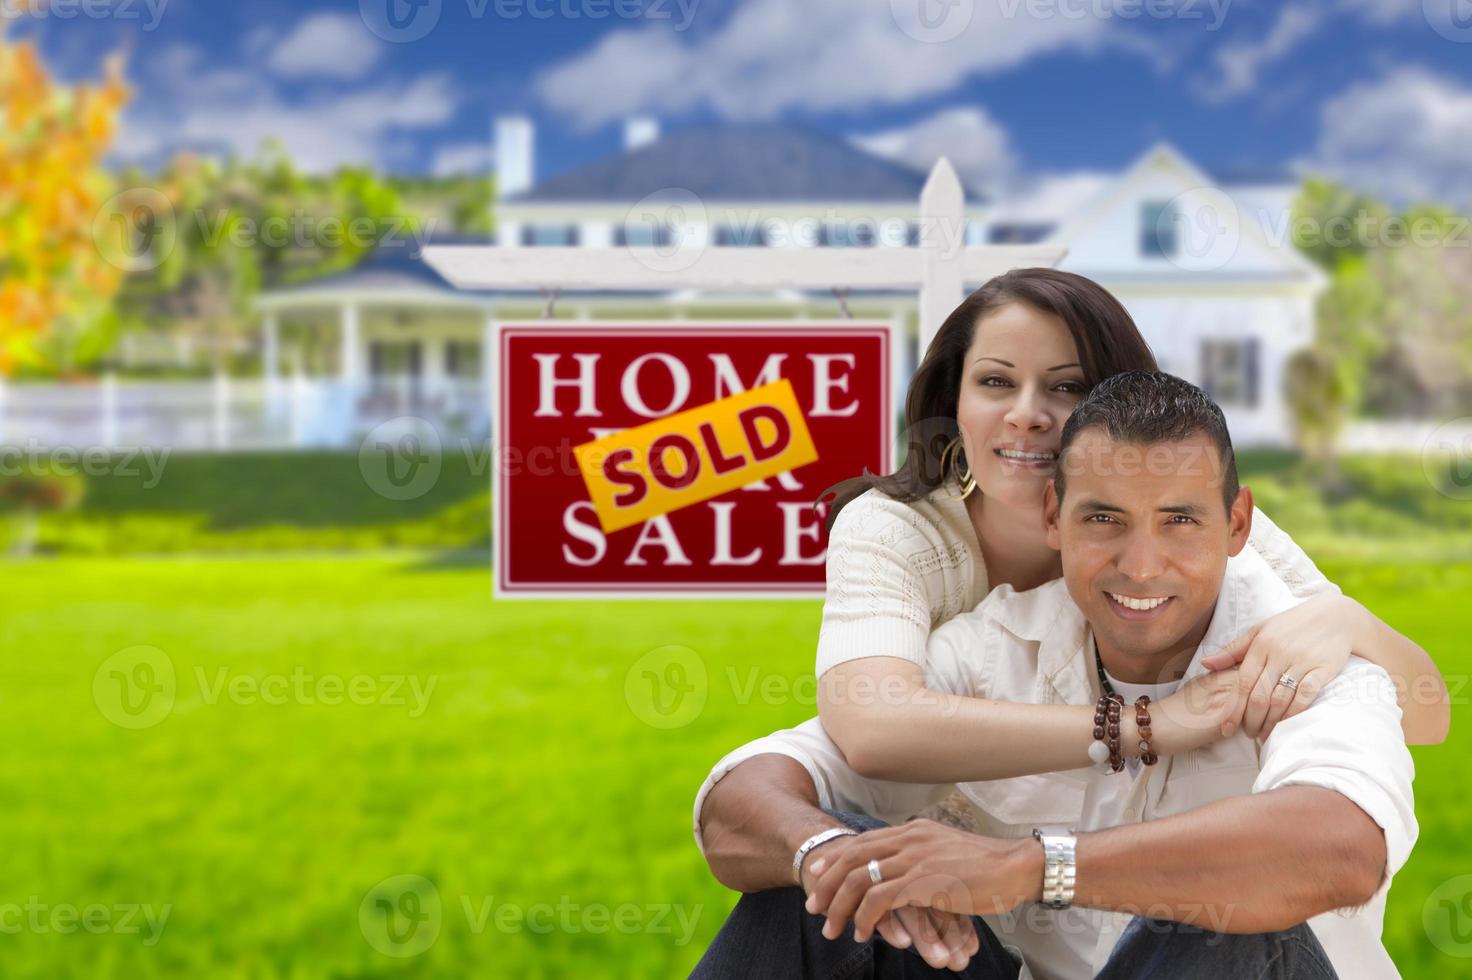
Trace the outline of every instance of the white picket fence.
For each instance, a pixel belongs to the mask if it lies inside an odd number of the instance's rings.
[[[486,438],[489,434],[489,396],[482,382],[456,379],[418,380],[405,376],[352,382],[294,375],[273,383],[260,379],[237,379],[222,375],[203,381],[129,381],[107,375],[89,383],[16,383],[0,385],[0,445],[46,448],[163,448],[204,451],[240,451],[309,448],[352,448],[378,424],[402,417],[418,417],[433,423],[442,435]]]
[[[130,381],[108,375],[86,383],[0,383],[0,446],[102,448],[163,448],[206,451],[242,451],[305,448],[355,448],[373,427],[400,417],[416,417],[433,424],[442,436],[487,439],[490,433],[489,392],[481,380],[450,379],[379,378],[355,382],[293,375],[275,381],[224,377],[198,381]],[[1472,418],[1445,423],[1417,420],[1357,422],[1347,426],[1340,443],[1343,451],[1377,453],[1436,451],[1437,447],[1472,456]]]

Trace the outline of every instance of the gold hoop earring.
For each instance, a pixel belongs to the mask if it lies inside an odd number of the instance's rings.
[[[942,473],[949,474],[954,468],[955,460],[959,455],[961,449],[962,439],[958,436],[949,443],[943,452],[941,458]],[[956,480],[963,490],[958,496],[965,500],[976,488],[976,483],[968,462],[967,468],[964,474],[959,472],[955,473]]]

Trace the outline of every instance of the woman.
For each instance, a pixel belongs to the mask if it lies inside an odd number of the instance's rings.
[[[904,466],[886,477],[867,474],[831,488],[828,589],[818,647],[819,713],[824,727],[855,770],[869,777],[921,783],[971,782],[1090,766],[1092,707],[1004,704],[926,691],[924,643],[930,631],[1004,583],[1021,592],[1060,576],[1059,555],[1047,546],[1041,512],[1064,421],[1092,384],[1123,370],[1156,370],[1154,358],[1124,307],[1102,287],[1078,275],[1042,268],[1016,270],[997,277],[967,298],[944,322],[911,381],[905,412],[910,446]],[[1250,543],[1303,601],[1205,661],[1216,673],[1192,683],[1211,692],[1212,704],[1235,703],[1234,684],[1251,691],[1241,728],[1254,738],[1306,707],[1353,653],[1384,667],[1398,686],[1408,744],[1440,743],[1450,722],[1444,683],[1429,655],[1330,584],[1287,535],[1256,511]],[[1163,754],[1191,750],[1233,728],[1201,725],[1201,698],[1189,710],[1182,690],[1156,709],[1155,752]],[[1137,744],[1128,716],[1123,744]],[[1277,682],[1285,674],[1297,680],[1297,689]],[[1241,664],[1236,677],[1222,670]]]

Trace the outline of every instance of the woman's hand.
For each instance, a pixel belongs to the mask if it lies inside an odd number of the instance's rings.
[[[934,969],[946,968],[958,972],[965,969],[981,945],[971,916],[934,908],[905,907],[891,910],[880,917],[873,929],[888,944],[899,949],[912,947]],[[835,859],[843,849],[862,839],[861,835],[854,837],[842,837],[824,845],[804,862],[802,876],[804,890],[811,897],[826,862]]]
[[[839,853],[824,855],[813,863],[817,881],[810,890],[807,911],[828,917],[823,932],[829,939],[841,935],[848,920],[853,919],[855,941],[865,942],[888,912],[907,907],[919,907],[961,916],[1006,912],[1041,897],[1043,850],[1033,839],[991,839],[925,819],[915,819],[902,826],[869,831],[857,837]],[[882,880],[876,884],[869,875],[868,862],[878,861]]]
[[[1245,701],[1235,665],[1228,668],[1199,675],[1183,685],[1173,694],[1151,705],[1152,749],[1160,755],[1174,755],[1200,748],[1234,732],[1241,722]],[[1126,706],[1122,719],[1127,727],[1125,734],[1133,733],[1134,712]]]
[[[1239,685],[1246,702],[1241,721],[1242,730],[1250,737],[1267,737],[1278,722],[1302,712],[1344,667],[1363,624],[1364,608],[1352,599],[1335,593],[1316,596],[1245,631],[1219,652],[1200,661],[1211,671],[1239,666]],[[1285,674],[1296,680],[1296,688],[1278,683]]]

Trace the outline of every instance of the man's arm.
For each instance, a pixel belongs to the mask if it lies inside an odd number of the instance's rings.
[[[1385,835],[1373,819],[1342,794],[1317,786],[1292,786],[1219,801],[1180,815],[1078,835],[1075,904],[1184,922],[1215,932],[1254,933],[1284,929],[1320,913],[1370,901],[1384,879],[1387,857]],[[970,914],[1002,914],[1025,902],[1040,902],[1043,864],[1042,845],[1030,838],[1006,840],[979,836],[928,821],[872,831],[811,869],[818,873],[809,908],[829,918],[824,934],[837,935],[850,917],[862,942],[885,911],[906,905],[938,906]],[[880,860],[885,881],[873,885],[865,868],[869,859]]]
[[[705,857],[715,877],[728,888],[746,893],[793,885],[791,860],[798,847],[811,836],[829,828],[841,827],[845,824],[820,809],[816,788],[807,770],[793,758],[777,754],[757,755],[736,766],[707,793],[701,817]]]
[[[791,860],[797,849],[810,835],[845,824],[825,812],[823,808],[861,813],[887,823],[900,823],[954,791],[954,785],[900,783],[869,779],[854,772],[816,718],[741,746],[718,762],[697,794],[694,811],[696,839],[718,880],[735,890],[756,891],[792,885]]]
[[[1387,850],[1384,832],[1369,815],[1340,793],[1317,786],[1288,786],[1271,791],[1219,801],[1179,815],[1078,836],[1076,904],[1115,910],[1126,909],[1226,933],[1260,933],[1288,928],[1326,911],[1365,904],[1377,893],[1386,873]]]

